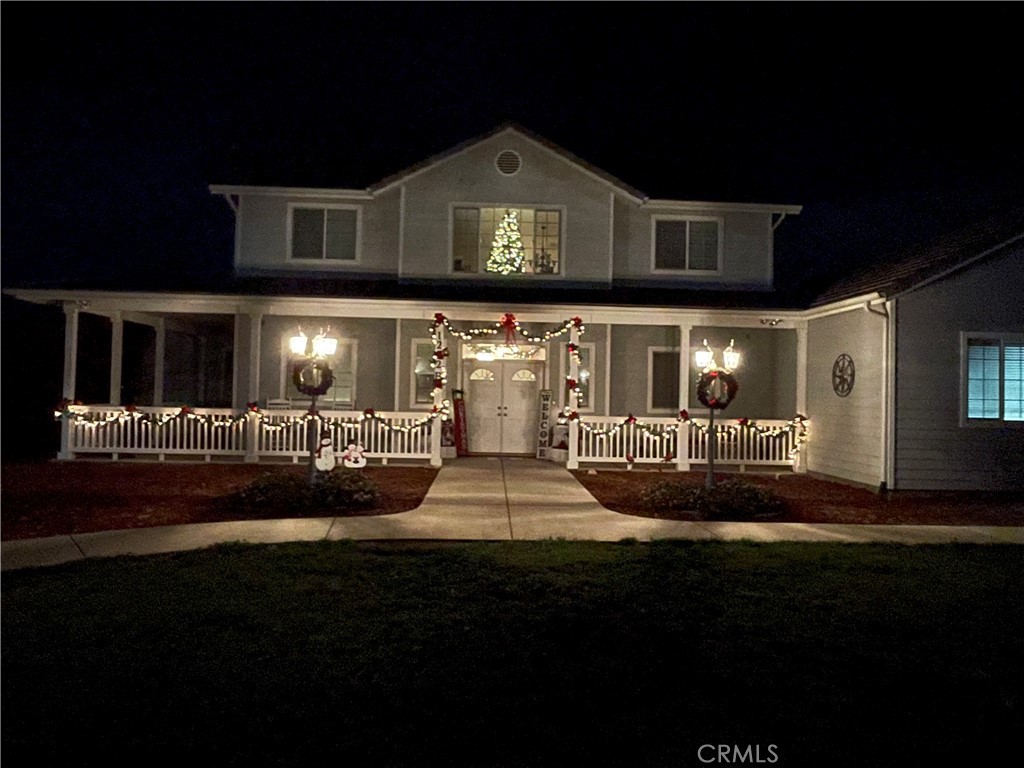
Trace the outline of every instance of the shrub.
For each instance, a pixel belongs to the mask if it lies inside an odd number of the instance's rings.
[[[641,490],[640,501],[645,508],[652,510],[692,511],[697,509],[697,502],[702,488],[682,482],[674,481],[661,481]]]
[[[662,481],[642,490],[640,500],[644,507],[651,510],[670,511],[695,511],[701,519],[738,521],[775,516],[784,512],[783,502],[767,488],[739,480],[729,480],[719,481],[713,489],[677,481]]]
[[[326,517],[352,510],[368,509],[377,505],[380,496],[376,485],[362,472],[345,468],[338,468],[329,473],[318,473],[315,482],[311,485],[306,475],[290,472],[273,472],[262,475],[234,494],[225,499],[225,503],[249,515],[256,517],[281,516],[321,516]]]
[[[378,488],[367,476],[358,470],[345,468],[337,468],[330,473],[318,473],[317,478],[311,489],[311,503],[330,510],[337,509],[343,510],[368,509],[377,505],[380,497]]]
[[[702,489],[698,501],[697,510],[702,519],[715,520],[749,520],[757,518],[774,516],[783,513],[783,503],[773,492],[766,488],[740,480],[722,480],[712,489]]]

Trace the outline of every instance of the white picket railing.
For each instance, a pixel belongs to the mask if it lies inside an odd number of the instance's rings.
[[[239,418],[238,412],[229,409],[193,408],[183,415],[180,407],[136,407],[132,415],[117,405],[73,406],[63,434],[61,456],[68,458],[78,454],[103,454],[118,458],[127,455],[153,456],[161,460],[169,456],[188,456],[210,460],[214,457],[243,457],[249,461],[272,458],[290,458],[295,462],[309,456],[309,422],[301,419],[308,413],[303,410],[262,411]],[[425,417],[422,412],[382,414],[372,420],[355,411],[321,411],[320,428],[331,434],[333,450],[339,455],[351,444],[362,444],[367,459],[431,459],[430,423],[413,429]]]
[[[673,418],[644,418],[644,424],[649,430],[635,424],[624,424],[626,417],[619,416],[607,417],[586,415],[583,420],[589,428],[580,428],[579,462],[608,463],[625,463],[630,455],[635,463],[706,464],[709,435],[705,430]],[[724,465],[748,465],[793,466],[796,460],[791,454],[796,442],[796,433],[786,429],[789,422],[785,420],[756,420],[757,427],[782,430],[776,435],[760,434],[754,429],[737,429],[740,420],[715,420],[717,442],[716,463]],[[676,431],[664,432],[665,428],[678,427]],[[699,425],[706,427],[707,421],[699,421]]]
[[[381,421],[375,419],[360,419],[361,413],[353,411],[322,411],[321,432],[330,432],[333,450],[340,455],[350,444],[362,445],[367,458],[396,459],[429,459],[431,455],[430,425],[409,429],[424,419],[424,413],[395,413],[381,416]],[[257,434],[257,454],[261,457],[292,457],[294,461],[309,455],[308,422],[297,421],[307,413],[302,410],[275,410],[262,413],[262,422]]]

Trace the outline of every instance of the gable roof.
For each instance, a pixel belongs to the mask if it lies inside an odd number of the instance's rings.
[[[376,194],[380,193],[453,158],[478,144],[504,133],[515,133],[601,181],[620,193],[639,203],[648,200],[648,195],[576,156],[554,143],[514,122],[508,122],[498,126],[491,130],[470,139],[387,177],[372,185],[368,188],[371,193]]]
[[[943,278],[1000,253],[1014,244],[1024,242],[1024,205],[1017,205],[988,216],[939,238],[899,254],[891,254],[834,282],[811,302],[814,307],[846,299],[873,293],[892,298]]]

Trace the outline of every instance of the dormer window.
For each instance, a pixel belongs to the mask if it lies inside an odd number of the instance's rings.
[[[452,236],[452,272],[457,273],[478,273],[489,276],[526,275],[556,275],[560,273],[562,212],[558,209],[511,207],[480,207],[458,206],[453,209]]]
[[[722,223],[720,219],[704,217],[667,217],[655,217],[652,221],[652,271],[715,274],[721,271]]]
[[[291,204],[288,211],[288,258],[293,260],[355,263],[359,261],[359,247],[360,224],[359,209],[354,206],[314,206]]]

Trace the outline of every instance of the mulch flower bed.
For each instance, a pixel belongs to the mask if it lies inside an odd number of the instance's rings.
[[[282,466],[212,463],[77,461],[3,465],[2,472],[2,503],[0,507],[0,537],[7,540],[111,530],[239,519],[221,500],[266,472],[308,472],[304,464]],[[898,492],[887,494],[801,475],[750,474],[721,476],[736,477],[767,486],[787,502],[787,513],[773,520],[781,522],[887,524],[1024,525],[1024,493],[984,494]],[[671,479],[703,485],[705,473],[644,470],[628,471],[613,470],[578,470],[573,474],[605,507],[622,513],[641,516],[691,518],[687,513],[666,514],[642,508],[638,498],[645,485]],[[414,509],[421,503],[438,471],[428,466],[388,465],[363,468],[380,490],[381,501],[374,509],[351,512],[360,515],[390,514]],[[310,509],[305,517],[331,516],[322,510]]]

